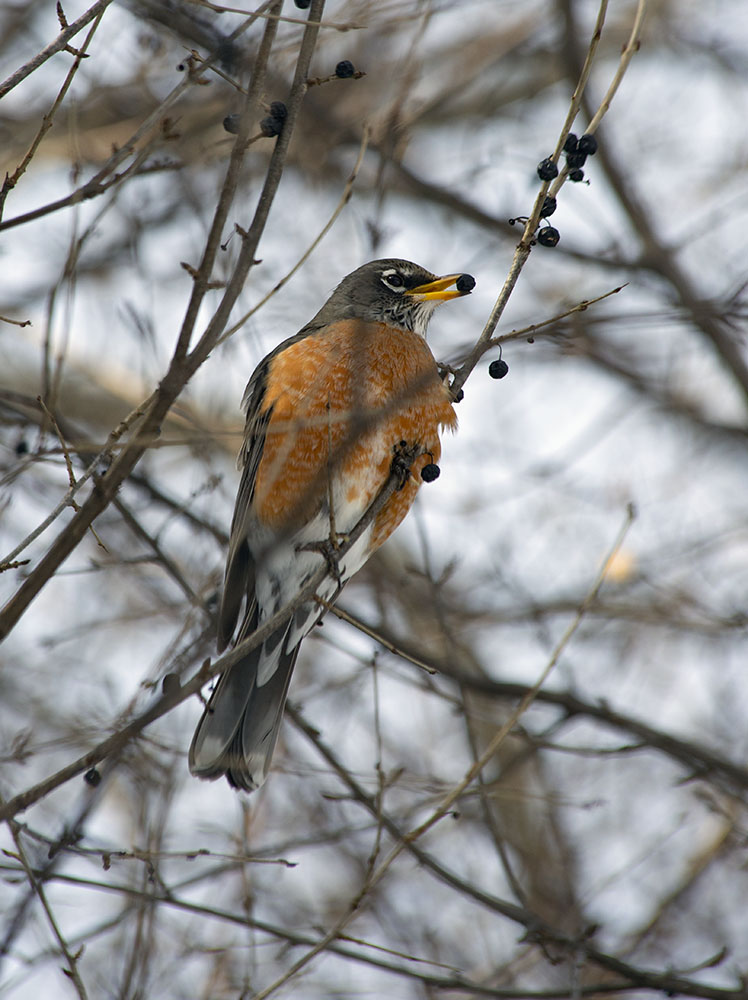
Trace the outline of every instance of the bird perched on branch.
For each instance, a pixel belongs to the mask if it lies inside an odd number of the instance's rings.
[[[190,771],[203,779],[225,776],[233,787],[251,791],[265,781],[276,742],[291,675],[302,640],[325,611],[314,596],[300,604],[297,597],[324,566],[328,569],[315,594],[328,603],[403,520],[422,482],[435,478],[440,454],[439,430],[457,426],[449,390],[424,339],[432,312],[441,302],[468,294],[475,284],[471,276],[458,274],[439,277],[407,260],[387,259],[367,263],[344,278],[318,313],[299,333],[283,342],[260,362],[245,390],[246,424],[239,462],[242,473],[233,516],[222,599],[218,617],[218,652],[247,638],[270,617],[297,601],[287,621],[221,676],[194,735],[189,754]],[[393,464],[401,469],[401,479],[374,515],[372,505],[392,476]],[[360,536],[352,542],[349,536],[359,525]]]

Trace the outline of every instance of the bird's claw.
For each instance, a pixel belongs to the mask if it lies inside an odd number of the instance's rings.
[[[420,445],[411,443],[402,440],[393,447],[394,456],[391,465],[391,472],[398,477],[398,491],[403,489],[410,477],[412,464],[421,451]]]
[[[308,543],[298,546],[298,551],[312,551],[320,553],[326,561],[331,576],[342,586],[342,583],[338,552],[340,543],[347,540],[345,535],[334,537],[315,542]]]

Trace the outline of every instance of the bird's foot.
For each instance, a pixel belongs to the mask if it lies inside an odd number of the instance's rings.
[[[403,489],[411,475],[411,467],[414,461],[421,452],[421,446],[416,443],[411,443],[401,440],[399,443],[393,446],[394,455],[391,466],[391,472],[395,474],[398,478],[398,491]]]
[[[339,561],[339,545],[347,540],[347,535],[337,535],[321,541],[308,543],[298,546],[298,551],[312,551],[320,553],[327,563],[330,575],[342,586],[342,582]]]

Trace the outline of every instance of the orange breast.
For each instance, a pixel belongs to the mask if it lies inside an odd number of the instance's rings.
[[[289,346],[270,363],[262,409],[273,408],[255,486],[254,505],[257,516],[275,530],[287,530],[301,524],[332,495],[365,510],[388,477],[397,442],[419,443],[425,452],[412,466],[410,481],[393,496],[374,524],[372,541],[375,547],[384,541],[408,512],[421,481],[420,471],[426,463],[439,461],[439,429],[456,426],[456,416],[427,344],[419,335],[359,321],[342,321],[320,334],[313,334]]]

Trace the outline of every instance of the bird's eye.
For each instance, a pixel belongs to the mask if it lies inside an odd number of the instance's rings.
[[[398,272],[394,272],[383,275],[383,280],[390,288],[402,288],[404,285],[404,279]]]

